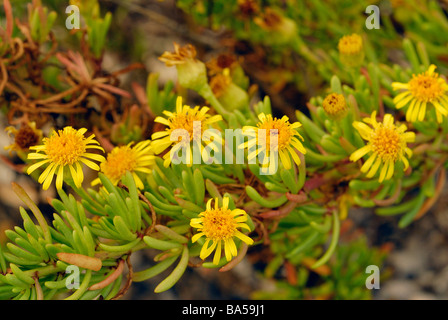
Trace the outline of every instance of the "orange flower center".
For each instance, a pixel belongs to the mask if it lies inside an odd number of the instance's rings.
[[[257,125],[259,129],[264,129],[266,134],[258,135],[258,144],[265,145],[267,150],[269,151],[271,147],[270,142],[271,135],[277,136],[278,148],[283,149],[289,145],[294,134],[291,129],[289,122],[276,118],[272,119],[272,117],[268,117],[266,121],[262,122]],[[270,130],[278,130],[272,132],[272,134]],[[275,144],[273,147],[276,148]]]
[[[377,153],[383,160],[397,160],[400,154],[403,147],[402,139],[399,133],[395,129],[395,127],[387,127],[381,126],[372,131],[372,137],[371,142],[373,147],[373,151]]]
[[[432,74],[433,75],[429,75],[425,73],[415,76],[410,80],[409,85],[409,90],[414,97],[421,101],[429,102],[440,97],[444,92],[443,88],[439,80],[437,72]]]
[[[207,238],[217,240],[222,240],[227,239],[233,237],[237,228],[237,223],[234,218],[231,214],[231,210],[227,209],[225,210],[221,209],[217,209],[209,210],[205,211],[202,220],[203,227],[202,231]]]
[[[106,176],[112,180],[118,180],[128,171],[132,172],[137,166],[136,152],[128,146],[122,146],[114,149],[107,157],[107,161],[101,164],[101,170]]]
[[[77,134],[77,130],[71,129],[73,130],[61,130],[57,133],[48,138],[44,138],[45,151],[51,161],[56,164],[65,166],[67,165],[71,165],[79,161],[80,157],[86,152],[86,148],[85,139],[83,135]]]

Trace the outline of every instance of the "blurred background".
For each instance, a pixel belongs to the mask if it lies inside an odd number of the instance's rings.
[[[244,28],[245,21],[255,19],[259,5],[275,5],[285,9],[298,27],[303,40],[312,48],[331,54],[341,36],[350,32],[365,32],[366,7],[371,4],[378,5],[381,10],[381,29],[369,31],[370,46],[379,61],[386,63],[404,63],[400,39],[404,34],[418,40],[427,41],[431,56],[438,64],[440,73],[446,72],[448,65],[448,37],[443,22],[437,26],[431,23],[430,5],[422,5],[420,11],[413,11],[420,1],[345,1],[287,1],[167,0],[163,1],[141,0],[100,0],[101,11],[114,14],[107,38],[106,51],[103,60],[103,69],[112,72],[124,68],[133,63],[140,63],[144,66],[120,77],[120,87],[130,89],[134,81],[145,87],[148,73],[159,73],[159,83],[176,82],[176,69],[167,67],[158,58],[164,51],[173,51],[173,43],[192,44],[198,49],[198,58],[205,62],[226,56],[239,60],[258,98],[270,95],[274,112],[294,117],[295,109],[305,110],[308,99],[325,92],[328,80],[315,70],[320,67],[301,56],[283,49],[275,50]],[[367,209],[350,211],[347,226],[355,230],[346,239],[357,234],[368,247],[384,248],[388,253],[380,269],[382,274],[380,290],[372,290],[372,299],[448,299],[448,193],[446,186],[439,200],[423,218],[404,229],[397,228],[398,218],[377,216]],[[260,250],[251,255],[230,272],[221,273],[217,270],[188,268],[186,273],[174,288],[161,294],[154,294],[153,290],[163,275],[147,281],[133,284],[123,299],[253,299],[267,297],[264,293],[276,292],[275,278],[285,280],[285,270],[281,269],[271,280],[261,275],[264,251]],[[6,161],[0,161],[0,230],[10,229],[21,223],[18,207],[22,204],[10,188],[11,180],[20,183],[35,201],[41,204],[42,210],[51,217],[51,209],[46,203],[46,198],[55,196],[54,190],[42,192],[39,186],[25,175],[14,171]],[[77,38],[64,27],[65,9],[70,1],[52,0],[41,2],[58,13],[55,33],[67,49],[77,47]],[[150,263],[152,256],[146,252],[132,255],[134,270],[142,268]],[[14,0],[12,4],[16,18],[25,15],[28,1]],[[0,146],[10,145],[11,141],[5,131],[6,119],[1,118]],[[440,9],[446,20],[448,3],[444,1],[434,1]],[[8,153],[0,147],[0,152],[5,158]],[[0,241],[6,240],[1,230]]]

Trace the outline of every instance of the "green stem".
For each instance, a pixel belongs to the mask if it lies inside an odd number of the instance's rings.
[[[333,231],[331,241],[327,251],[326,252],[320,259],[313,264],[311,268],[314,269],[319,267],[326,263],[330,258],[335,250],[338,242],[340,230],[340,225],[339,216],[336,210],[334,210],[333,213]]]
[[[211,88],[208,84],[205,84],[198,92],[201,96],[209,102],[216,111],[217,112],[222,115],[224,119],[228,120],[230,113],[226,110],[224,108],[214,95]]]

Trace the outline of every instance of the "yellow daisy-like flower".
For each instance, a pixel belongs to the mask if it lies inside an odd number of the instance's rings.
[[[418,75],[413,75],[412,79],[407,83],[402,83],[396,82],[392,83],[392,88],[395,90],[399,90],[404,89],[405,91],[397,95],[393,100],[396,108],[400,109],[409,104],[406,114],[406,120],[412,122],[419,121],[423,121],[425,117],[428,103],[434,106],[438,123],[442,123],[443,117],[448,115],[448,83],[435,72],[436,66],[432,64],[427,71]]]
[[[155,154],[160,154],[168,148],[173,146],[172,150],[163,156],[164,162],[164,166],[168,167],[172,160],[172,156],[181,148],[185,147],[187,152],[186,157],[186,163],[191,166],[193,162],[193,150],[194,146],[203,156],[204,144],[202,137],[205,130],[209,129],[211,124],[215,123],[223,119],[221,115],[212,115],[207,114],[210,108],[206,107],[199,108],[199,105],[192,109],[190,106],[182,104],[182,96],[177,97],[176,112],[162,111],[169,118],[157,117],[154,121],[168,126],[167,130],[156,132],[152,135],[152,148]],[[186,135],[179,136],[177,141],[171,140],[171,135],[175,130],[179,130],[178,133],[184,132]],[[214,140],[208,144],[219,142],[219,136],[214,136]],[[202,159],[206,161],[209,159]]]
[[[361,168],[361,172],[367,173],[366,177],[371,178],[375,175],[382,165],[379,177],[379,182],[390,179],[393,175],[396,161],[402,161],[404,165],[404,170],[408,169],[409,163],[407,157],[412,157],[412,151],[406,144],[415,141],[415,132],[406,132],[407,128],[405,124],[398,126],[394,125],[394,117],[390,114],[385,115],[382,123],[376,121],[376,111],[374,111],[370,118],[364,118],[364,122],[355,121],[353,124],[364,140],[368,141],[368,144],[351,154],[350,160],[356,162],[367,154],[371,153],[370,157],[366,160]]]
[[[296,151],[296,150],[303,154],[306,154],[306,150],[299,139],[304,140],[297,130],[301,126],[301,122],[295,122],[291,124],[287,116],[283,116],[281,119],[273,118],[271,114],[260,113],[258,117],[260,121],[256,126],[258,127],[248,126],[243,127],[243,132],[249,136],[248,140],[239,146],[239,148],[251,148],[257,145],[257,148],[248,155],[248,161],[252,160],[260,154],[263,156],[262,165],[262,170],[266,170],[266,165],[271,155],[271,152],[277,152],[285,169],[291,169],[291,157],[298,167],[301,162],[300,158]],[[277,142],[271,146],[270,135],[271,137],[271,130],[276,130]],[[272,162],[269,170],[270,172],[272,168]]]
[[[115,147],[107,156],[107,160],[100,164],[101,171],[115,186],[125,174],[127,171],[131,172],[137,187],[142,190],[145,186],[138,175],[138,171],[147,174],[151,173],[150,167],[155,163],[155,157],[151,149],[151,140],[146,140],[138,143],[132,147],[133,142],[129,143],[128,145]],[[100,183],[100,179],[98,178],[91,182],[93,186]]]
[[[42,160],[28,167],[27,173],[30,174],[43,165],[48,164],[47,167],[38,178],[38,182],[42,184],[44,190],[48,189],[53,179],[54,174],[57,173],[56,184],[56,188],[61,190],[63,182],[64,170],[67,167],[76,186],[80,187],[84,178],[82,163],[94,170],[100,170],[99,166],[91,160],[101,162],[106,159],[101,155],[87,152],[87,149],[98,149],[104,152],[104,150],[94,138],[94,134],[85,139],[84,135],[88,129],[82,128],[77,130],[69,126],[57,132],[54,130],[50,137],[43,138],[43,145],[33,146],[29,149],[37,152],[28,154],[28,159],[35,160]]]
[[[236,237],[249,245],[253,244],[253,240],[237,229],[243,229],[250,230],[249,226],[245,223],[248,219],[247,213],[241,209],[229,210],[229,197],[223,197],[223,206],[219,208],[218,201],[215,197],[215,205],[212,209],[212,199],[209,199],[206,206],[206,211],[200,213],[198,218],[191,219],[190,224],[193,228],[197,228],[199,232],[192,237],[193,243],[205,235],[206,239],[200,253],[200,258],[204,260],[216,249],[213,261],[214,264],[218,264],[221,258],[222,250],[223,246],[226,260],[230,261],[233,257],[237,255],[237,248],[233,238]]]

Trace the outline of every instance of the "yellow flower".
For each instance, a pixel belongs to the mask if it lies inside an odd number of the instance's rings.
[[[28,159],[35,160],[42,160],[28,167],[27,173],[30,174],[44,164],[48,164],[47,168],[43,171],[38,180],[39,183],[43,183],[43,190],[48,189],[53,179],[54,174],[57,173],[56,184],[56,188],[61,190],[63,182],[64,169],[68,167],[73,180],[76,186],[80,187],[84,178],[82,163],[94,170],[100,170],[99,166],[94,162],[89,159],[101,162],[106,159],[102,156],[97,154],[86,152],[87,149],[95,149],[104,150],[94,138],[94,134],[85,139],[84,135],[88,129],[84,128],[77,130],[69,126],[58,132],[54,131],[49,138],[43,138],[43,145],[33,146],[29,149],[37,152],[28,154]]]
[[[249,245],[253,244],[253,240],[238,230],[240,228],[250,230],[249,226],[245,223],[248,219],[247,214],[244,210],[239,209],[229,210],[229,197],[223,197],[223,206],[219,209],[218,200],[216,197],[214,209],[211,204],[213,199],[209,199],[206,206],[206,211],[200,213],[198,218],[191,219],[190,225],[194,228],[198,229],[199,233],[195,234],[192,238],[193,243],[204,235],[206,239],[200,253],[200,258],[204,260],[216,249],[213,261],[214,264],[218,264],[221,258],[222,248],[224,247],[225,256],[228,262],[237,254],[237,249],[233,238],[236,237]],[[212,243],[209,247],[210,241]]]
[[[371,178],[376,174],[380,166],[382,166],[379,178],[379,182],[390,179],[393,176],[395,163],[398,161],[402,161],[404,165],[404,170],[408,169],[409,163],[406,157],[411,157],[412,153],[411,148],[407,147],[407,143],[414,142],[415,138],[414,132],[406,132],[407,128],[404,124],[397,126],[394,123],[394,117],[390,114],[386,114],[383,119],[382,123],[376,121],[376,111],[374,111],[370,118],[363,119],[365,123],[356,121],[352,124],[358,131],[363,139],[368,141],[367,145],[352,153],[350,157],[350,161],[357,161],[369,153],[371,153],[370,157],[366,160],[361,168],[362,173],[367,173],[366,177]]]
[[[150,140],[138,142],[133,148],[132,146],[132,142],[127,145],[115,147],[107,156],[107,160],[100,164],[101,171],[115,186],[125,174],[128,170],[132,175],[138,189],[143,189],[144,185],[137,173],[140,172],[148,174],[151,173],[150,167],[155,163],[155,157],[152,152],[150,144],[152,144]],[[98,178],[91,182],[93,186],[100,183],[100,179]]]
[[[338,119],[342,117],[346,114],[347,108],[346,101],[343,95],[335,93],[331,93],[325,98],[322,105],[326,113],[332,117],[336,119]]]
[[[343,36],[339,41],[338,45],[339,55],[342,63],[347,66],[353,67],[361,65],[364,59],[363,41],[361,36],[355,33],[354,34]]]
[[[14,143],[8,146],[4,147],[5,150],[9,150],[10,154],[12,151],[21,152],[28,152],[30,147],[36,145],[41,142],[42,136],[42,130],[36,128],[36,122],[32,122],[30,123],[22,125],[19,130],[12,126],[7,127],[5,130],[9,136],[14,135]]]
[[[405,91],[397,95],[393,100],[396,108],[400,109],[409,104],[406,114],[406,120],[414,122],[424,120],[428,103],[434,106],[438,123],[441,123],[443,119],[442,116],[448,116],[448,86],[445,80],[435,73],[436,65],[431,65],[427,71],[418,75],[413,75],[412,79],[407,83],[393,82],[392,86],[394,90],[404,89]]]
[[[263,160],[261,161],[262,169],[266,171],[266,165],[271,156],[271,152],[277,152],[285,169],[291,169],[291,157],[298,167],[301,162],[300,158],[296,151],[296,150],[303,154],[306,154],[306,150],[298,138],[304,140],[297,130],[302,124],[298,122],[290,123],[288,116],[283,116],[281,119],[273,118],[271,114],[260,113],[258,117],[260,121],[257,125],[257,127],[249,126],[242,127],[244,132],[250,137],[249,140],[240,145],[239,148],[250,148],[257,146],[256,150],[252,151],[248,156],[249,161],[261,154]],[[270,138],[271,134],[271,130],[277,130],[277,144],[273,143],[272,150]],[[268,170],[272,174],[272,162]]]
[[[172,155],[181,148],[186,148],[186,163],[191,166],[193,162],[193,147],[196,147],[203,157],[203,152],[205,142],[203,142],[202,136],[205,130],[209,129],[211,124],[222,120],[222,115],[215,115],[211,116],[207,113],[210,108],[206,107],[199,108],[197,105],[194,109],[187,105],[182,105],[182,96],[177,97],[176,112],[162,111],[169,118],[157,117],[154,121],[168,126],[167,130],[156,132],[152,135],[152,148],[155,154],[159,154],[171,146],[173,146],[172,150],[164,155],[164,166],[168,167],[172,160]],[[176,130],[183,130],[189,136],[178,136],[179,141],[172,141],[171,134]],[[215,136],[215,140],[209,144],[218,142],[219,137]]]

